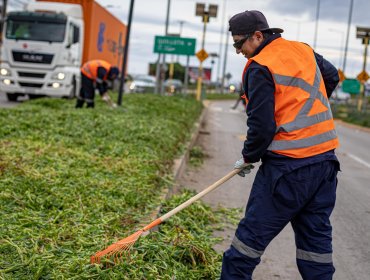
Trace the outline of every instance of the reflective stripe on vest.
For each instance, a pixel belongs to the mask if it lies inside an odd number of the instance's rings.
[[[273,140],[268,149],[276,153],[295,158],[307,157],[319,154],[334,149],[339,145],[334,125],[333,118],[330,107],[321,73],[316,61],[313,51],[310,47],[298,42],[288,41],[282,38],[278,38],[263,48],[260,53],[248,60],[243,73],[243,85],[245,85],[244,79],[251,61],[255,61],[259,64],[268,68],[273,78],[275,86],[275,110],[276,132]],[[253,81],[251,81],[249,87],[253,87]],[[245,91],[247,95],[247,89]]]
[[[310,98],[305,103],[293,121],[283,124],[277,126],[276,133],[281,132],[291,132],[299,129],[306,128],[319,123],[333,119],[333,118],[329,102],[319,90],[321,75],[318,65],[316,63],[316,72],[313,87],[305,81],[303,79],[275,74],[273,76],[276,84],[287,86],[296,87],[310,94]],[[323,143],[331,140],[337,138],[335,128],[324,133],[298,140],[273,140],[267,150],[282,150],[304,148]],[[313,104],[316,99],[319,99],[321,102],[328,110],[311,116],[307,115],[312,108]]]
[[[265,251],[259,251],[252,248],[248,246],[241,241],[235,236],[234,237],[231,244],[236,250],[242,254],[251,258],[257,258],[261,257],[264,252]]]
[[[296,258],[302,260],[314,262],[319,263],[332,263],[332,254],[330,253],[321,254],[312,252],[306,251],[299,249],[297,249],[296,252]]]
[[[97,71],[98,67],[103,67],[108,71],[103,79],[104,80],[106,80],[108,76],[108,72],[111,67],[111,65],[107,62],[103,60],[93,60],[87,62],[81,67],[81,71],[84,75],[93,80],[97,80]]]

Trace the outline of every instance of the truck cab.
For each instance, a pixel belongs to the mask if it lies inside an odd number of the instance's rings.
[[[79,89],[80,77],[80,67],[82,60],[84,25],[81,5],[49,2],[30,2],[24,11],[17,11],[8,13],[4,26],[1,51],[0,78],[0,94],[5,93],[10,101],[16,101],[19,96],[28,95],[31,99],[37,96],[74,97]]]

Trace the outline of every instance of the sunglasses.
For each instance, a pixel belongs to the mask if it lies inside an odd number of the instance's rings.
[[[246,35],[245,37],[235,42],[234,41],[233,47],[236,49],[241,49],[246,40],[247,40],[252,36],[250,35]]]

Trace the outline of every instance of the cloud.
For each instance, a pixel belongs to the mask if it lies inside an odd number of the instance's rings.
[[[351,0],[323,0],[309,1],[286,0],[282,1],[272,0],[267,0],[267,3],[266,7],[271,11],[278,14],[282,14],[285,16],[297,17],[308,16],[310,20],[315,21],[316,19],[317,5],[318,1],[320,2],[319,16],[319,20],[323,20],[337,22],[348,22],[349,11],[350,9]],[[352,24],[369,26],[370,22],[369,18],[370,2],[369,0],[357,0],[353,1]]]

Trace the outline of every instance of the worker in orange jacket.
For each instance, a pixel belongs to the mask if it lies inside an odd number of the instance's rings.
[[[240,221],[230,248],[224,253],[221,276],[222,280],[252,279],[252,274],[268,244],[289,222],[294,230],[296,246],[296,261],[301,276],[306,280],[331,280],[335,271],[332,259],[332,229],[329,218],[334,207],[339,163],[334,152],[339,144],[328,99],[339,82],[338,73],[334,66],[304,43],[286,40],[281,37],[282,28],[270,28],[264,15],[258,11],[245,11],[232,17],[229,22],[229,29],[232,35],[236,52],[248,59],[243,74],[244,97],[247,102],[247,137],[244,143],[241,159],[236,162],[234,167],[241,170],[239,175],[244,176],[251,171],[254,163],[263,160],[254,181],[246,209],[245,217]]]
[[[119,74],[119,70],[118,68],[103,60],[92,60],[85,63],[81,68],[81,87],[79,96],[77,98],[76,108],[82,108],[85,102],[87,103],[87,108],[94,108],[95,88],[97,88],[102,98],[106,103],[112,107],[116,107],[117,106],[111,99],[107,91],[107,79],[112,81],[117,78]]]

